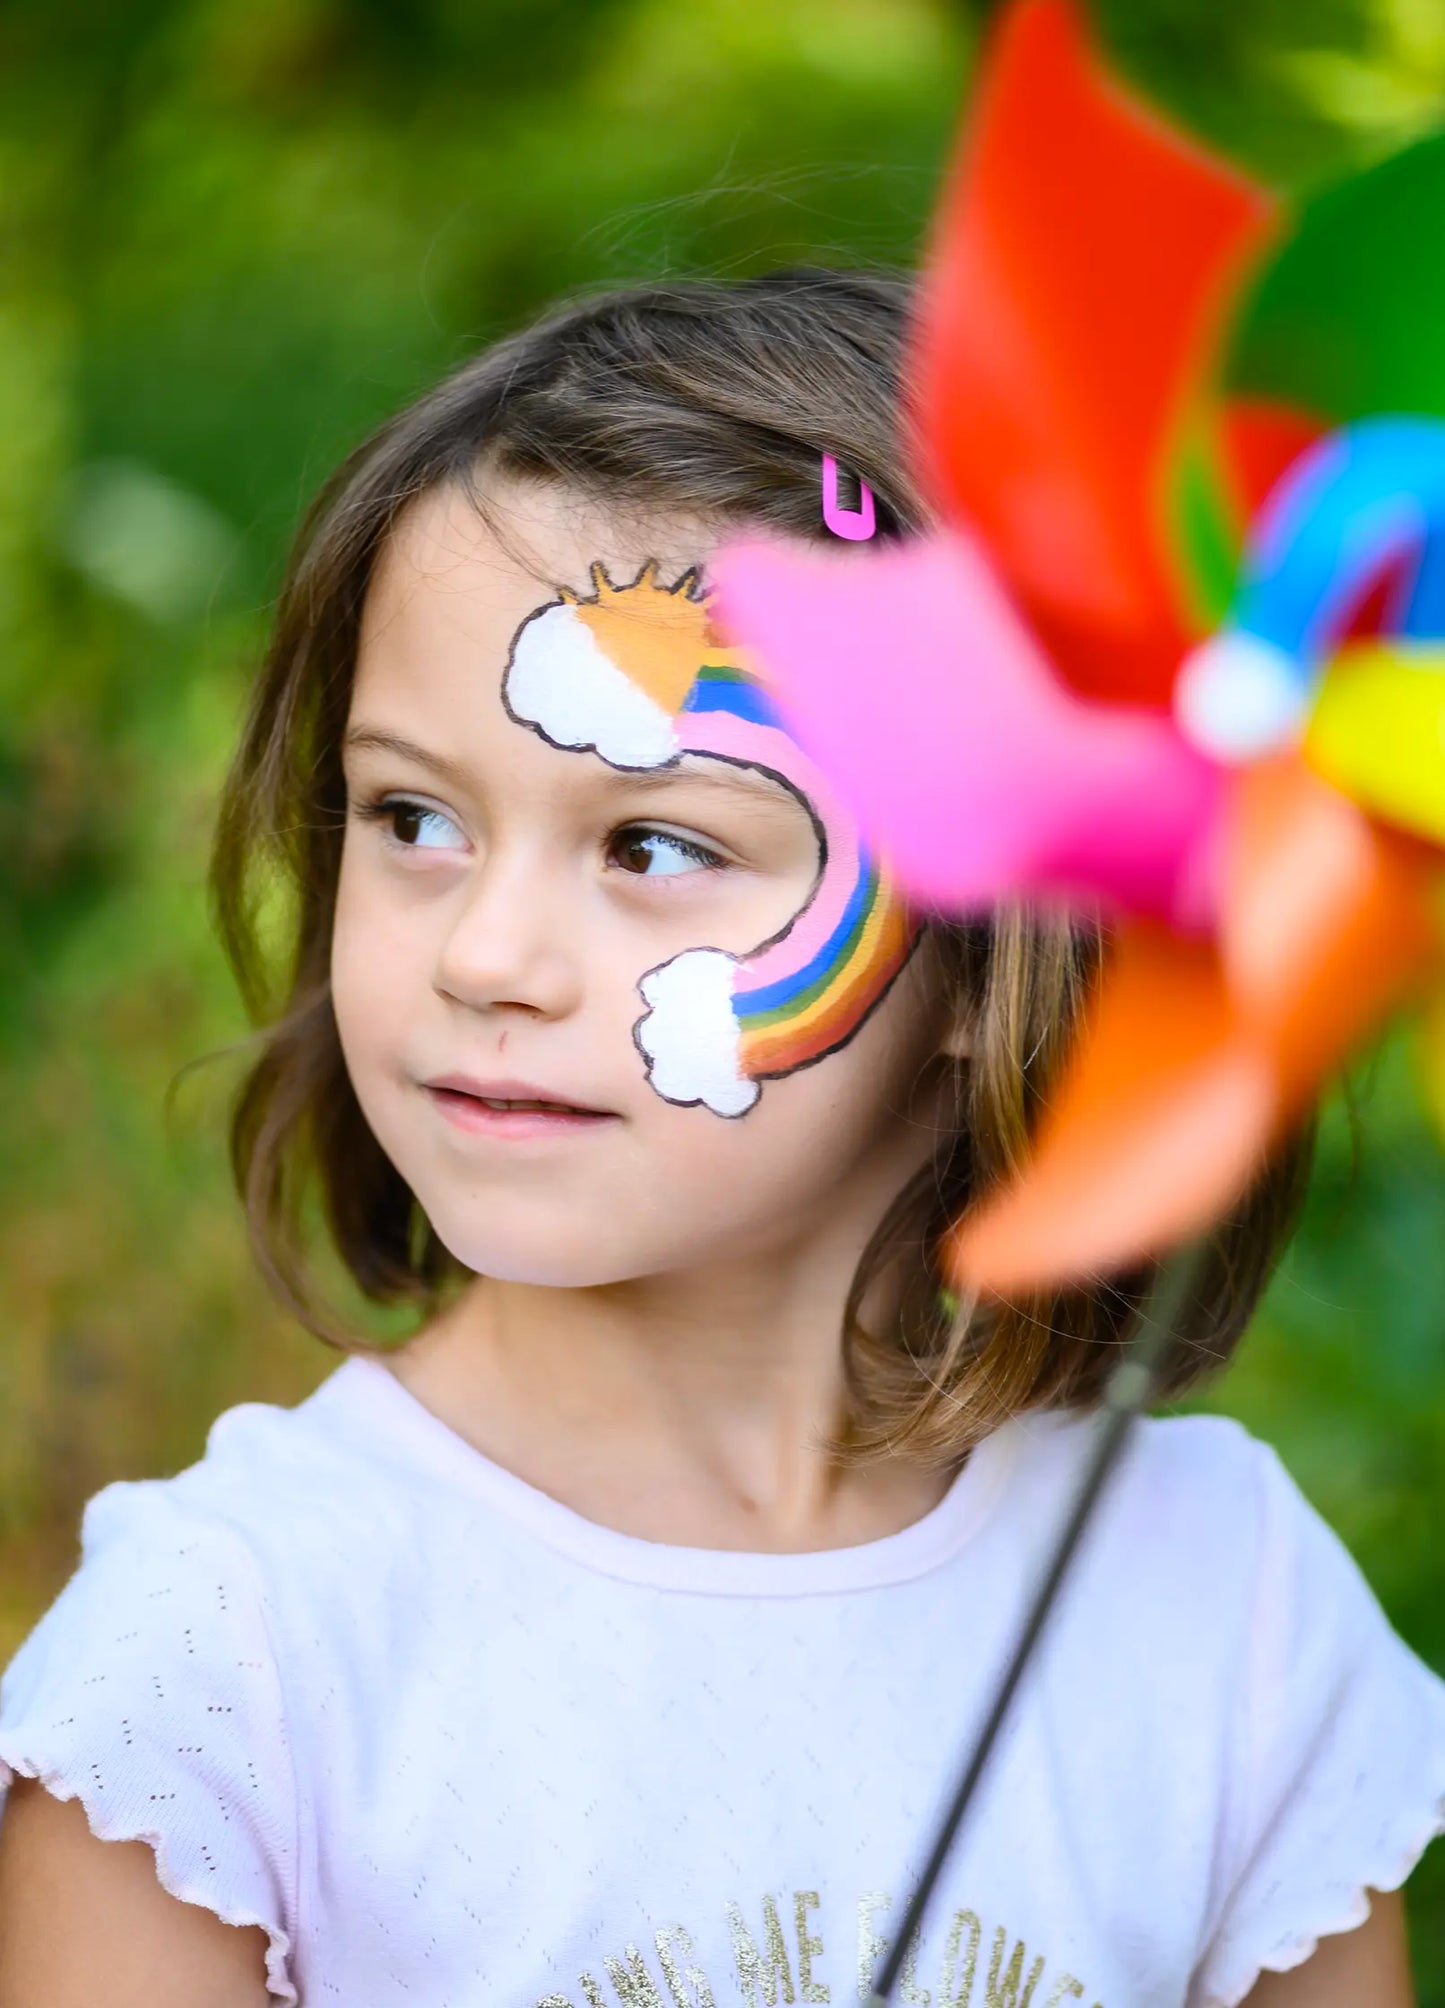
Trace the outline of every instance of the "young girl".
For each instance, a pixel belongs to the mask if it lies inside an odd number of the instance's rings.
[[[268,1009],[254,874],[280,864],[296,896],[281,959],[288,991],[234,1108],[233,1161],[260,1263],[295,1315],[350,1356],[294,1410],[246,1402],[215,1421],[203,1459],[174,1477],[107,1485],[85,1509],[81,1565],[8,1668],[0,1708],[0,2000],[4,2007],[691,2008],[864,1999],[1084,1454],[1099,1393],[1147,1276],[1016,1306],[953,1303],[931,1258],[940,1226],[1015,1159],[1095,959],[1090,933],[1011,914],[965,927],[905,911],[770,701],[765,681],[708,621],[707,558],[741,524],[820,536],[820,456],[830,452],[874,491],[880,536],[918,524],[893,437],[906,290],[887,278],[793,269],[741,284],[640,288],[565,311],[483,355],[380,430],[336,474],[305,525],[220,814],[213,876],[222,935],[250,1004]],[[1445,1688],[1394,1635],[1352,1561],[1266,1448],[1228,1420],[1170,1417],[1140,1427],[903,1970],[899,1999],[922,2008],[1402,2008],[1411,2001],[1399,1888],[1445,1815]],[[1208,1285],[1190,1311],[1174,1391],[1226,1358],[1257,1299],[1299,1196],[1304,1150],[1291,1147],[1215,1241]],[[338,1253],[370,1299],[419,1308],[416,1336],[392,1351],[365,1346],[317,1305],[301,1257],[309,1167]]]

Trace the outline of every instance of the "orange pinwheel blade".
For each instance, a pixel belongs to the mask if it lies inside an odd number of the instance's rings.
[[[956,1285],[1000,1295],[1089,1279],[1130,1265],[1182,1239],[1223,1211],[1246,1185],[1263,1158],[1277,1118],[1277,1089],[1267,1060],[1239,1037],[1217,954],[1210,944],[1186,941],[1150,924],[1122,928],[1083,1032],[1041,1125],[1033,1154],[1018,1179],[963,1217],[946,1242],[945,1265]]]
[[[1093,54],[1078,8],[1069,0],[1025,0],[1007,11],[988,52],[983,83],[940,206],[911,363],[923,482],[938,506],[976,529],[1066,677],[1087,695],[1166,703],[1180,653],[1199,629],[1165,506],[1172,462],[1200,400],[1229,299],[1278,212],[1272,198],[1177,135],[1122,89]]]
[[[1237,779],[1226,855],[1221,952],[1227,982],[1244,1036],[1270,1052],[1285,1115],[1309,1101],[1322,1081],[1412,988],[1423,983],[1437,950],[1430,899],[1439,856],[1425,845],[1382,828],[1293,754],[1244,770]]]
[[[1439,856],[1423,845],[1381,829],[1291,755],[1240,774],[1231,808],[1220,946],[1190,943],[1142,924],[1123,931],[1077,1045],[1039,1130],[1034,1152],[1018,1178],[963,1218],[949,1238],[945,1261],[956,1284],[1001,1294],[1080,1281],[1128,1266],[1208,1227],[1242,1194],[1281,1129],[1314,1095],[1327,1075],[1430,971],[1440,956],[1430,901]]]

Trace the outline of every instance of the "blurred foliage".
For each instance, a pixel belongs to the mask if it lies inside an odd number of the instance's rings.
[[[564,292],[647,275],[746,272],[783,260],[890,261],[915,256],[982,16],[935,0],[285,0],[0,1],[0,806],[0,1662],[72,1567],[79,1507],[110,1478],[175,1470],[199,1454],[213,1416],[240,1399],[298,1400],[335,1362],[276,1313],[255,1277],[224,1169],[223,1124],[234,1063],[189,1075],[168,1126],[161,1097],[182,1062],[245,1031],[206,918],[203,879],[210,822],[291,526],[306,495],[345,448],[439,372]],[[1440,1167],[1393,1045],[1358,1092],[1359,1119],[1331,1109],[1306,1223],[1237,1365],[1210,1398],[1271,1439],[1353,1549],[1405,1639],[1445,1671],[1445,1260]],[[1100,21],[1119,61],[1141,86],[1240,162],[1293,190],[1348,169],[1439,119],[1445,85],[1445,9],[1423,0],[1101,0]],[[1445,2008],[1445,1864],[1437,1847],[1411,1885],[1423,2008]]]

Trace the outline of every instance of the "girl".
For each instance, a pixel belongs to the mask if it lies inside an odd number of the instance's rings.
[[[174,1477],[107,1485],[85,1509],[81,1565],[7,1670],[0,1713],[0,1999],[5,2007],[688,2008],[866,1999],[929,1822],[981,1711],[1088,1439],[1090,1413],[1147,1276],[1015,1306],[953,1303],[931,1264],[939,1227],[1015,1158],[1096,958],[1089,932],[1012,915],[951,926],[902,909],[749,665],[708,622],[708,552],[740,524],[819,535],[819,457],[830,451],[873,489],[882,536],[917,525],[893,440],[906,290],[889,278],[793,269],[741,284],[635,289],[563,312],[483,355],[380,430],[332,479],[304,527],[220,814],[213,878],[222,935],[250,1006],[269,1011],[253,874],[279,864],[296,896],[281,960],[287,992],[234,1106],[232,1157],[260,1264],[294,1314],[349,1357],[294,1410],[247,1402],[216,1420],[203,1459]],[[1399,1887],[1445,1814],[1445,1689],[1393,1634],[1351,1560],[1266,1448],[1227,1420],[1155,1418],[1136,1437],[902,1975],[901,2000],[939,2008],[1402,2008],[1410,2002]],[[1217,1238],[1173,1391],[1228,1357],[1293,1217],[1305,1152],[1294,1144]],[[300,1251],[308,1167],[338,1253],[371,1299],[418,1307],[416,1336],[394,1350],[366,1346],[318,1305]]]

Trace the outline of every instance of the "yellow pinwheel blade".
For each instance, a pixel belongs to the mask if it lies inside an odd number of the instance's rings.
[[[1324,778],[1382,820],[1437,842],[1445,843],[1445,645],[1373,640],[1346,646],[1328,667],[1306,735],[1304,750],[1307,760]]]

